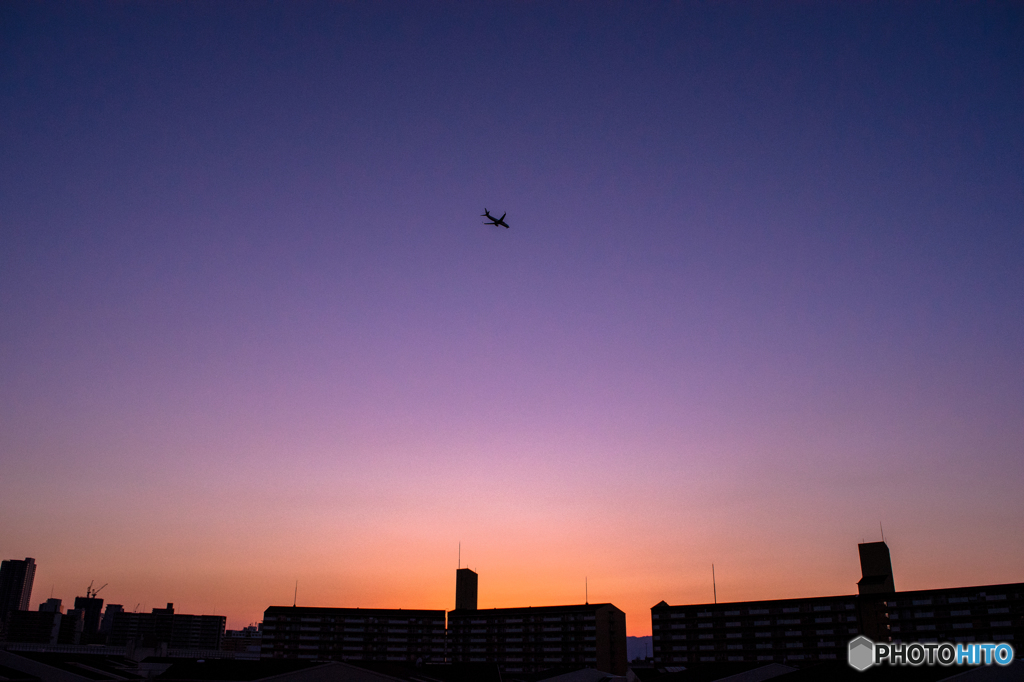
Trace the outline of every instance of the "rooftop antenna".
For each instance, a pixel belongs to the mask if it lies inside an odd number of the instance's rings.
[[[589,604],[588,587],[588,579],[589,578],[585,577],[585,604]]]
[[[295,583],[295,588],[293,600],[293,608],[295,608],[297,604],[297,581],[298,583],[297,579]]]
[[[717,591],[715,577],[714,564],[712,564],[713,580],[714,602],[716,605],[717,603]]]
[[[882,527],[882,523],[880,520],[880,530],[883,544],[885,542],[884,533],[884,531]]]
[[[458,567],[461,571],[461,542],[459,542],[458,549]]]

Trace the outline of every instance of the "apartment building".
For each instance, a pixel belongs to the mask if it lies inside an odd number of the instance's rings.
[[[36,566],[33,558],[29,557],[23,560],[3,560],[0,564],[0,631],[1,633],[10,613],[19,610],[28,611],[32,591]]]
[[[445,658],[445,611],[438,610],[374,609],[270,606],[264,613],[261,647],[261,658],[307,659],[320,661],[341,660],[387,661],[413,663],[443,662]]]
[[[1024,583],[898,592],[888,597],[886,602],[892,642],[1008,642],[1019,652],[1024,646]]]
[[[775,662],[789,664],[825,660],[835,660],[844,654],[848,641],[864,632],[860,604],[857,596],[841,596],[678,606],[670,606],[663,601],[652,608],[653,653],[655,663],[659,665],[678,665],[690,663],[732,661]]]
[[[672,606],[663,601],[652,608],[653,655],[656,665],[681,665],[705,662],[775,662],[796,666],[843,658],[850,639],[862,634],[875,641],[912,642],[977,642],[1006,641],[1019,648],[1024,637],[1024,583],[902,592],[896,592],[888,547],[882,542],[859,545],[862,574],[856,595]]]
[[[613,604],[599,604],[451,611],[448,615],[449,660],[455,663],[496,663],[501,671],[531,673],[557,667],[588,667],[619,675],[627,673],[625,614]]]
[[[117,612],[113,614],[110,635],[107,643],[112,646],[127,646],[129,642],[138,647],[154,647],[164,644],[173,649],[219,650],[226,625],[226,616],[179,614],[174,613],[173,603],[168,603],[166,608],[154,608],[151,613]]]

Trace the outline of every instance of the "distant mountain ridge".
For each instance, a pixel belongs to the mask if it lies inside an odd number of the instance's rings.
[[[627,636],[627,660],[632,661],[638,659],[645,659],[652,656],[652,636],[635,637],[631,636]]]

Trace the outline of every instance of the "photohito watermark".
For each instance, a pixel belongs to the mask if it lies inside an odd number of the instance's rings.
[[[904,644],[876,643],[864,636],[860,636],[850,641],[848,649],[848,662],[855,669],[863,671],[874,665],[933,665],[1009,665],[1014,659],[1014,651],[1011,645],[1004,643],[910,643]]]

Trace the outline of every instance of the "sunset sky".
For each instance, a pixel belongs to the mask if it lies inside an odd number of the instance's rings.
[[[1019,3],[666,3],[662,2],[300,3],[0,3],[0,558],[37,559],[33,608],[52,593],[67,605],[95,579],[105,600],[146,611],[173,601],[178,612],[226,614],[230,629],[257,622],[270,604],[310,606],[452,609],[458,560],[479,573],[481,608],[577,603],[609,601],[626,611],[629,635],[651,634],[650,606],[712,601],[711,563],[720,602],[856,593],[858,541],[878,541],[883,524],[899,590],[1024,581],[1024,7]],[[506,217],[511,229],[482,225],[484,208]]]

